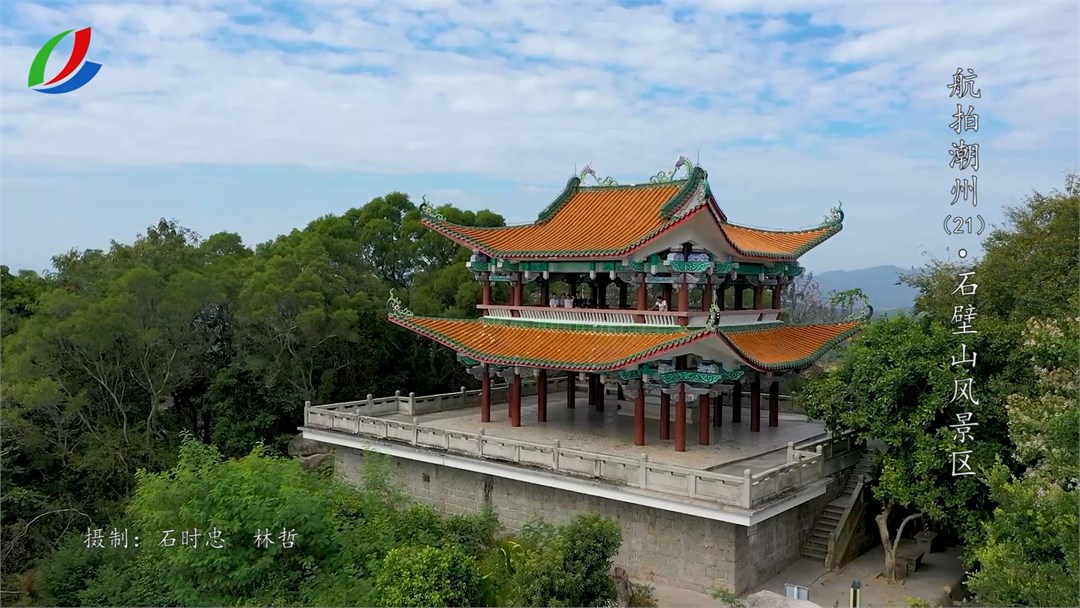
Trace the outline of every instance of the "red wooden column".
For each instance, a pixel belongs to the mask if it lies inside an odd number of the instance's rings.
[[[538,373],[537,382],[537,400],[538,406],[537,410],[538,418],[538,422],[547,422],[547,404],[548,388],[547,384],[548,376],[546,369],[540,369]]]
[[[702,311],[709,311],[712,304],[713,289],[712,286],[712,275],[706,275],[706,280],[702,295]]]
[[[624,310],[628,308],[628,284],[620,281],[619,284],[619,301],[618,308]]]
[[[713,410],[713,426],[718,427],[722,427],[723,399],[723,392],[714,397]]]
[[[675,450],[678,452],[686,452],[686,405],[685,384],[680,382],[678,397],[676,405],[675,438]]]
[[[783,287],[783,283],[779,277],[776,284],[772,288],[772,298],[771,307],[774,309],[781,309],[781,295]]]
[[[710,445],[710,428],[709,421],[710,399],[708,394],[699,396],[698,412],[699,442],[700,445]]]
[[[492,285],[489,273],[484,273],[482,283],[482,304],[486,306],[491,305]]]
[[[596,412],[604,412],[605,390],[605,384],[601,381],[601,376],[598,374],[595,375],[596,395]]]
[[[743,284],[737,283],[733,285],[734,289],[734,310],[744,310],[744,295],[745,285]]]
[[[566,372],[567,380],[567,409],[575,409],[577,372],[568,371]]]
[[[762,310],[763,297],[764,285],[760,282],[754,286],[753,295],[753,306],[754,310]]]
[[[480,402],[482,422],[486,423],[491,421],[491,379],[488,367],[485,364],[482,369],[483,373],[480,397]]]
[[[635,399],[634,414],[634,441],[635,445],[645,445],[645,390],[643,384],[639,381],[638,391]]]
[[[687,276],[684,272],[682,275],[681,285],[678,296],[678,312],[683,313],[689,313],[689,286],[687,280]],[[679,318],[679,324],[683,326],[688,326],[688,316],[683,316]]]
[[[664,300],[668,303],[669,311],[672,309],[673,289],[673,283],[664,283],[662,287],[662,293]]]
[[[778,427],[779,401],[779,381],[772,381],[769,386],[769,427]]]
[[[587,382],[587,404],[594,407],[596,404],[596,378],[595,374],[589,373],[586,374]]]
[[[659,429],[660,439],[665,440],[670,439],[670,415],[671,411],[670,406],[671,398],[668,394],[661,392],[660,397],[660,414]]]
[[[637,296],[636,309],[640,311],[644,311],[648,310],[646,274],[643,272],[639,274],[640,283],[637,290]],[[639,315],[635,317],[635,323],[645,323],[645,315]]]
[[[521,426],[521,374],[515,373],[509,387],[510,398],[509,409],[509,415],[512,427],[517,427]]]
[[[549,306],[550,298],[550,280],[541,278],[540,280],[541,286],[540,301],[540,305],[545,307]]]
[[[755,377],[751,384],[751,432],[760,432],[760,417],[761,401],[760,380],[755,373]]]
[[[717,302],[719,310],[722,311],[726,310],[726,294],[727,284],[726,279],[722,279],[722,282],[717,289]]]
[[[523,296],[523,277],[521,272],[516,272],[514,276],[513,293],[512,306],[522,306]]]
[[[742,400],[742,382],[734,382],[732,392],[732,405],[733,409],[732,416],[732,422],[737,423],[741,422]]]

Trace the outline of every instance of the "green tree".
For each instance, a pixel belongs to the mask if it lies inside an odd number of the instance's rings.
[[[511,579],[512,606],[603,606],[616,599],[616,588],[610,576],[613,559],[622,541],[620,528],[614,521],[596,514],[589,513],[580,515],[566,525],[559,527],[537,521],[526,527],[521,534],[522,544],[528,548],[521,554]]]
[[[1080,605],[1080,549],[1075,539],[1080,526],[1080,474],[1077,467],[1080,455],[1076,439],[1080,431],[1080,412],[1077,405],[1080,394],[1080,369],[1076,364],[1076,346],[1080,339],[1080,320],[1075,317],[1059,321],[1028,321],[1023,350],[1029,357],[1039,379],[1037,394],[1013,394],[1008,398],[1009,431],[1016,448],[1015,457],[1023,471],[1015,477],[1000,458],[989,478],[993,499],[998,505],[984,530],[984,540],[975,546],[968,559],[969,566],[977,567],[966,583],[980,604],[991,605],[1058,606]]]
[[[973,476],[952,476],[951,453],[973,448],[970,463],[990,463],[1003,446],[994,421],[1003,416],[999,406],[982,398],[978,405],[961,398],[955,404],[957,369],[950,365],[951,356],[959,353],[951,330],[931,320],[901,316],[874,322],[856,337],[837,362],[806,384],[802,394],[809,416],[824,420],[831,431],[853,430],[860,440],[881,440],[887,448],[880,456],[881,474],[872,491],[883,507],[876,520],[885,554],[885,571],[890,578],[895,575],[895,552],[906,523],[924,516],[941,528],[962,531],[975,526],[986,499],[985,487]],[[958,412],[970,412],[980,424],[977,442],[961,445],[949,425],[954,424]],[[896,526],[896,511],[902,508],[912,512]],[[979,375],[974,376],[977,392]]]

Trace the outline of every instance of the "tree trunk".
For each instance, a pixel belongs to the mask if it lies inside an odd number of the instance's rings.
[[[907,516],[900,525],[896,534],[895,538],[891,538],[888,528],[888,519],[893,505],[884,506],[883,511],[875,517],[882,543],[885,556],[885,576],[889,582],[896,583],[896,553],[905,528],[910,521],[923,517],[923,513],[918,513]]]

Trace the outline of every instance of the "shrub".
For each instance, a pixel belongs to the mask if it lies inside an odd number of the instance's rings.
[[[475,561],[469,558],[461,548],[456,546],[438,547],[412,545],[395,548],[387,553],[382,565],[374,580],[375,593],[380,606],[405,607],[480,606],[480,578]]]

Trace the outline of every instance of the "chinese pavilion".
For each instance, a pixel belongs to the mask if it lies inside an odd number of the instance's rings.
[[[778,427],[779,378],[803,369],[857,331],[871,311],[841,323],[796,325],[782,321],[781,292],[802,271],[797,258],[842,230],[843,214],[837,206],[819,227],[794,231],[765,230],[732,224],[712,195],[706,172],[682,157],[671,172],[660,172],[646,184],[620,186],[610,178],[598,179],[590,166],[569,180],[563,192],[529,225],[487,228],[451,224],[425,203],[421,208],[423,224],[474,252],[467,265],[482,285],[481,319],[447,319],[415,316],[392,297],[389,320],[457,351],[459,361],[481,380],[481,421],[491,422],[491,379],[497,375],[509,382],[509,424],[521,426],[522,374],[537,375],[538,422],[547,422],[547,375],[567,372],[567,408],[576,407],[576,374],[588,376],[588,406],[604,410],[605,383],[618,382],[621,393],[634,399],[634,443],[645,444],[645,393],[660,394],[659,436],[663,441],[671,438],[671,407],[674,399],[674,450],[685,451],[688,409],[695,410],[700,444],[709,445],[710,425],[722,425],[724,393],[731,392],[732,422],[741,422],[744,382],[749,386],[751,432],[760,432],[762,384],[767,383],[769,427]],[[492,302],[492,283],[510,283],[510,303]],[[540,301],[530,304],[523,301],[526,283],[536,283]],[[587,299],[565,302],[563,295],[580,296],[587,290]],[[651,307],[653,294],[664,299]],[[584,185],[589,175],[598,185]]]

